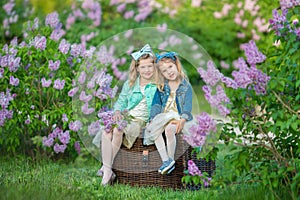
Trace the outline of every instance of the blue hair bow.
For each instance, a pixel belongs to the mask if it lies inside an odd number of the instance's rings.
[[[150,45],[148,44],[146,44],[142,49],[138,51],[131,54],[131,55],[136,62],[142,55],[149,54],[152,58],[153,56],[152,51]]]
[[[176,59],[175,55],[176,56],[179,55],[175,52],[169,52],[161,55],[157,54],[156,55],[156,59],[157,57],[156,62],[157,64],[159,61],[160,60],[163,58],[169,58],[175,61]]]

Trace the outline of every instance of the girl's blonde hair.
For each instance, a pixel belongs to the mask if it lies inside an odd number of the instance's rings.
[[[155,80],[157,84],[158,89],[161,91],[163,90],[164,84],[164,78],[159,68],[159,63],[162,62],[168,63],[170,62],[176,65],[177,69],[179,73],[179,77],[181,80],[186,79],[188,82],[188,78],[184,71],[181,63],[178,57],[176,56],[174,56],[175,60],[169,57],[164,57],[158,60],[157,65],[156,65],[159,70],[158,71],[157,75],[155,76]]]
[[[133,58],[130,65],[129,74],[129,85],[131,88],[134,84],[138,76],[138,73],[137,68],[139,65],[139,61],[142,60],[150,58],[152,58],[152,63],[155,64],[155,57],[152,57],[152,56],[148,54],[143,54],[145,55],[142,55],[136,62]],[[154,77],[156,77],[157,71],[156,67],[155,66],[154,64]]]

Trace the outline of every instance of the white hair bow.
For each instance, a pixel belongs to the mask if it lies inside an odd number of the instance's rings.
[[[146,44],[142,49],[138,51],[131,54],[131,55],[136,62],[142,55],[149,54],[152,58],[153,56],[152,51],[150,45],[148,44]]]

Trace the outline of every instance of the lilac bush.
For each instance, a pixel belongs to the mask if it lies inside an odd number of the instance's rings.
[[[87,50],[80,44],[72,44],[63,38],[64,32],[57,11],[47,16],[43,25],[36,19],[32,22],[28,22],[24,29],[25,37],[23,41],[19,41],[16,37],[8,44],[6,44],[2,47],[0,57],[1,74],[0,83],[0,101],[1,105],[0,114],[0,125],[4,135],[0,140],[0,144],[9,152],[15,152],[20,150],[22,143],[30,144],[21,150],[28,152],[34,145],[45,150],[50,153],[70,153],[76,157],[76,152],[80,152],[80,144],[77,132],[84,128],[83,123],[77,113],[74,113],[72,109],[72,102],[73,98],[79,99],[81,108],[80,113],[87,115],[91,115],[95,110],[100,108],[107,102],[114,97],[118,87],[111,88],[112,81],[112,77],[106,73],[105,69],[90,62],[90,59],[96,49],[94,46]],[[94,76],[89,76],[89,70],[93,72]],[[93,99],[93,107],[88,104]],[[94,98],[102,100],[95,102]],[[84,86],[88,82],[88,88]],[[86,66],[89,66],[88,71]]]

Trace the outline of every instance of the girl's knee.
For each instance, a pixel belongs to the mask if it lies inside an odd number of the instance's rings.
[[[104,131],[102,133],[102,138],[104,138],[108,140],[112,140],[112,132],[108,132]]]
[[[122,136],[123,134],[123,132],[118,130],[119,129],[115,128],[113,130],[113,135],[116,136]]]
[[[176,126],[172,124],[171,124],[167,125],[167,127],[165,129],[165,133],[167,137],[170,136],[174,136],[176,132]]]

